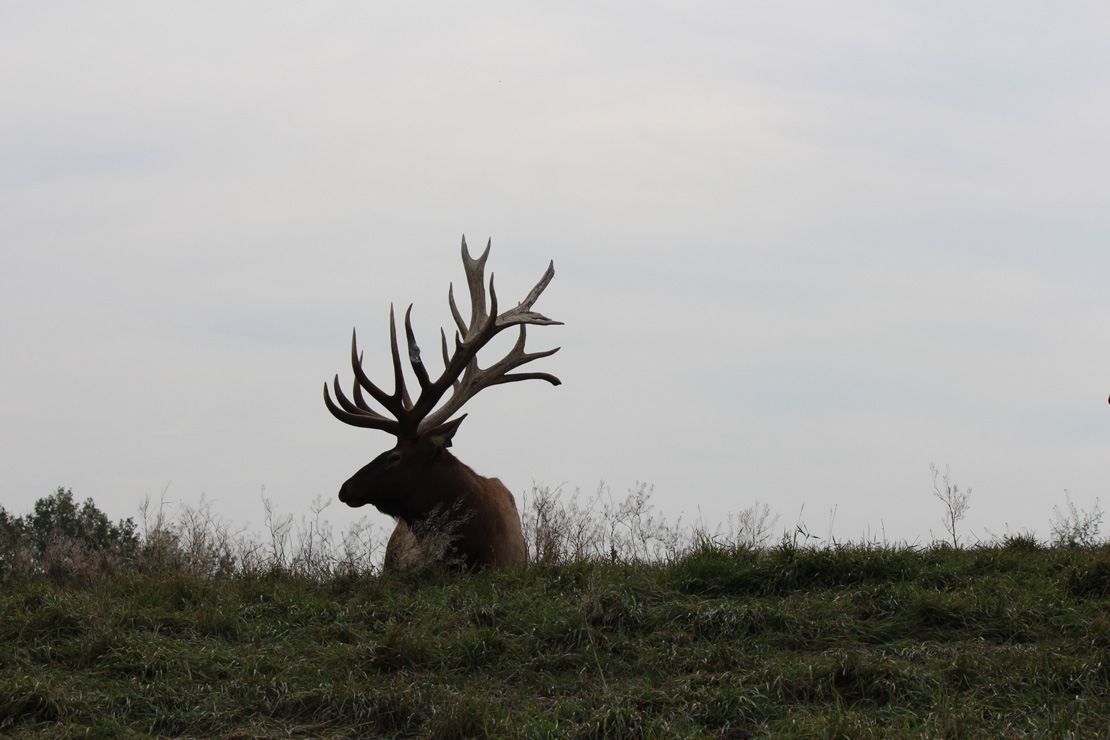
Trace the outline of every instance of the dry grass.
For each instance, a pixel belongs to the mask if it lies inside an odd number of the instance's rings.
[[[159,499],[147,498],[140,507],[135,541],[124,547],[93,545],[81,537],[54,535],[44,553],[37,552],[30,541],[16,539],[0,549],[0,578],[22,580],[45,575],[56,581],[84,583],[128,573],[179,574],[206,579],[248,574],[284,573],[301,578],[324,579],[337,576],[379,573],[390,533],[362,518],[340,533],[323,516],[333,502],[317,497],[306,517],[279,513],[263,490],[264,528],[259,534],[237,526],[216,512],[212,502],[202,497],[198,505],[166,501],[165,490]],[[590,497],[536,484],[521,500],[522,525],[531,562],[547,566],[579,562],[644,563],[673,561],[707,543],[723,547],[763,548],[770,540],[777,520],[767,505],[757,503],[712,528],[702,523],[669,522],[654,509],[651,486],[639,483],[617,498],[603,482]],[[436,563],[451,565],[448,557],[458,521],[452,512],[430,517],[419,530],[420,547],[407,549],[395,568],[420,571]]]
[[[592,496],[584,497],[578,488],[570,495],[560,489],[534,484],[530,495],[524,497],[522,509],[522,526],[532,562],[548,565],[590,561],[641,563],[673,561],[707,543],[725,547],[764,547],[771,538],[779,517],[772,514],[768,506],[757,501],[746,509],[711,528],[703,522],[686,525],[680,520],[672,524],[657,513],[651,500],[653,488],[641,482],[628,490],[624,498],[616,499],[603,481]]]
[[[71,527],[34,538],[12,532],[10,514],[0,511],[0,583],[46,577],[61,583],[86,583],[127,573],[181,574],[206,579],[240,575],[279,574],[315,579],[380,573],[391,529],[383,530],[363,517],[339,533],[324,515],[334,501],[317,497],[305,517],[279,513],[263,489],[264,531],[251,533],[219,515],[205,497],[196,505],[167,501],[165,494],[143,501],[133,537],[110,541],[93,540]],[[587,562],[641,564],[674,562],[707,545],[728,550],[763,550],[774,539],[779,517],[758,501],[718,524],[671,522],[658,513],[652,501],[653,487],[639,482],[617,497],[603,481],[591,495],[536,484],[520,500],[522,527],[531,562],[545,567]],[[446,561],[455,537],[452,512],[430,517],[419,532],[420,546],[407,552],[397,568],[419,572]],[[1101,509],[1080,510],[1066,493],[1066,510],[1055,509],[1052,545],[1065,547],[1093,547],[1100,544]],[[781,533],[782,542],[796,548],[820,545],[800,523],[792,532]],[[1034,535],[1030,533],[978,540],[979,545],[1025,543],[1034,548],[1041,546]],[[952,530],[958,521],[947,506],[950,543],[960,544]],[[954,490],[946,474],[944,490]]]

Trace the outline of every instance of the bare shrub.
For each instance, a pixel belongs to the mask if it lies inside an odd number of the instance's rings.
[[[333,573],[337,575],[353,575],[372,572],[379,569],[384,547],[376,529],[365,516],[348,526],[341,536],[335,562],[333,566]]]
[[[263,486],[260,492],[264,510],[264,517],[265,527],[269,537],[269,554],[266,562],[271,569],[283,569],[289,566],[289,552],[293,539],[293,518],[292,514],[279,515],[272,501],[265,496],[265,487]]]
[[[735,516],[730,514],[727,521],[710,527],[703,522],[686,526],[680,519],[672,524],[657,513],[651,500],[655,490],[648,484],[637,482],[621,500],[614,499],[608,486],[602,481],[593,495],[584,500],[579,489],[564,497],[561,487],[551,488],[533,483],[531,495],[524,495],[521,512],[523,529],[532,562],[547,564],[592,560],[607,560],[613,562],[652,562],[674,560],[705,543],[732,548],[765,546],[778,519],[766,504],[756,502]]]
[[[1056,545],[1073,548],[1094,546],[1099,543],[1099,531],[1103,515],[1097,497],[1091,510],[1080,510],[1071,498],[1069,493],[1065,490],[1066,511],[1061,511],[1059,507],[1053,506],[1054,517],[1051,523],[1052,542]]]
[[[266,498],[264,487],[262,496],[268,540],[266,556],[260,559],[257,567],[268,570],[288,572],[301,577],[324,578],[339,574],[348,575],[376,570],[382,547],[374,534],[374,529],[364,517],[353,523],[338,538],[332,524],[323,518],[323,512],[333,504],[332,499],[318,495],[310,506],[311,516],[295,521],[293,515],[279,515],[272,501]]]
[[[533,483],[531,496],[525,494],[522,501],[521,512],[522,527],[531,562],[550,564],[578,561],[598,557],[602,551],[603,529],[594,516],[594,511],[603,490],[600,485],[596,495],[588,501],[580,502],[580,489],[564,499],[561,486],[553,488]]]
[[[946,509],[943,521],[944,526],[950,537],[954,548],[959,548],[959,539],[957,533],[958,523],[964,519],[970,506],[971,489],[967,488],[963,490],[951,482],[948,465],[942,476],[934,463],[929,465],[933,481],[933,496],[942,502]]]
[[[709,544],[731,550],[740,549],[758,549],[766,547],[773,534],[773,530],[779,519],[779,514],[773,514],[769,506],[756,500],[750,506],[736,514],[730,512],[725,522],[717,524],[713,529],[701,521],[691,529],[690,544],[694,546]]]
[[[156,505],[148,496],[139,507],[142,530],[138,567],[145,572],[179,572],[207,578],[238,574],[285,573],[306,578],[325,578],[334,575],[368,572],[376,569],[381,549],[373,527],[363,517],[337,536],[334,527],[321,516],[332,503],[319,495],[310,506],[311,515],[297,520],[291,515],[281,515],[262,488],[265,534],[248,533],[245,528],[233,529],[229,522],[214,512],[212,503],[203,496],[197,506],[166,501],[165,490]]]
[[[637,482],[634,487],[629,489],[625,499],[614,501],[605,486],[606,500],[603,501],[602,520],[605,526],[609,558],[613,561],[645,562],[675,559],[688,548],[688,537],[682,526],[681,517],[673,526],[656,513],[651,499],[655,488],[645,483]]]
[[[243,529],[233,530],[230,523],[213,511],[212,502],[202,495],[199,503],[196,507],[183,503],[173,504],[172,516],[167,514],[166,488],[156,506],[148,495],[140,505],[142,540],[137,564],[140,570],[147,572],[178,572],[200,577],[227,576],[257,563],[257,545],[246,536]]]

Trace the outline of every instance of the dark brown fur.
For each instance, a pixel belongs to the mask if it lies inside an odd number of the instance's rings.
[[[399,440],[396,447],[380,455],[343,484],[339,496],[344,503],[355,507],[370,504],[399,520],[387,546],[385,564],[386,569],[397,569],[422,557],[411,550],[419,544],[429,517],[435,518],[428,535],[450,538],[449,549],[442,559],[428,552],[432,559],[458,563],[467,568],[490,566],[502,567],[525,561],[527,556],[519,515],[512,494],[498,479],[481,477],[446,450],[460,419],[422,433],[414,440]]]

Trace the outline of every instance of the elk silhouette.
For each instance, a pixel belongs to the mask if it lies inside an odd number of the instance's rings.
[[[398,520],[386,548],[384,568],[397,569],[421,554],[430,537],[448,535],[448,548],[430,556],[435,560],[471,568],[487,566],[501,567],[527,561],[527,550],[514,497],[499,479],[480,476],[446,450],[466,415],[451,419],[469,399],[488,386],[537,378],[558,386],[562,382],[551,374],[535,372],[509,372],[528,362],[553,354],[560,348],[525,354],[526,325],[555,325],[562,324],[530,310],[554,276],[553,261],[522,302],[500,314],[491,272],[488,312],[484,274],[490,243],[479,258],[472,259],[463,236],[461,252],[471,299],[470,321],[466,323],[456,306],[451,284],[448,299],[457,330],[450,354],[446,334],[441,330],[444,372],[432,381],[421,358],[410,320],[412,305],[407,309],[404,322],[409,363],[420,387],[418,399],[412,401],[405,384],[392,305],[390,309],[390,338],[395,389],[391,395],[381,390],[364,372],[356,334],[352,333],[351,360],[354,375],[353,402],[341,391],[338,374],[332,381],[337,404],[324,383],[324,400],[331,414],[348,425],[383,430],[397,437],[397,445],[377,457],[343,484],[338,498],[352,508],[369,504]],[[519,326],[519,338],[506,356],[486,368],[479,368],[476,355],[498,333],[511,326]],[[375,411],[364,398],[364,390],[393,417]],[[442,405],[438,404],[450,388],[452,393]]]

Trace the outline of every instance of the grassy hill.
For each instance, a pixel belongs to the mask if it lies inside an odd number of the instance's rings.
[[[800,547],[788,541],[771,548],[703,545],[661,564],[580,561],[469,575],[437,572],[401,575],[348,572],[310,577],[277,570],[198,576],[179,571],[120,571],[65,583],[46,574],[9,579],[0,595],[0,735],[16,738],[720,738],[1104,738],[1110,735],[1110,547],[1044,547],[1027,536],[972,549],[859,546]]]

